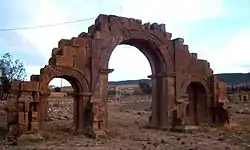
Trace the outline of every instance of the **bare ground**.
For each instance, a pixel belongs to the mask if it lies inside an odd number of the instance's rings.
[[[150,111],[147,111],[150,105],[150,101],[141,101],[113,102],[109,103],[109,125],[110,134],[107,138],[89,139],[81,135],[74,135],[70,128],[72,124],[72,100],[51,100],[50,115],[50,121],[47,122],[47,131],[41,132],[40,135],[23,135],[19,141],[18,146],[14,147],[8,147],[11,149],[19,149],[23,150],[28,149],[58,149],[101,150],[138,150],[142,149],[149,150],[225,150],[250,150],[250,115],[244,112],[240,114],[235,112],[244,109],[249,108],[248,104],[231,104],[233,113],[233,120],[238,122],[239,126],[229,128],[207,127],[203,127],[198,131],[191,133],[179,133],[164,131],[151,130],[143,128],[146,125]],[[37,138],[41,136],[43,138]]]

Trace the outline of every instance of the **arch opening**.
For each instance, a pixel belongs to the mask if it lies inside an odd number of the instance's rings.
[[[72,108],[71,111],[71,115],[73,110],[73,125],[69,126],[68,126],[67,130],[71,131],[82,132],[87,128],[91,128],[91,122],[92,121],[87,118],[93,114],[89,111],[86,111],[89,105],[90,98],[89,89],[89,84],[85,76],[78,70],[73,68],[60,66],[46,65],[42,70],[42,72],[39,79],[43,87],[48,87],[41,89],[44,94],[41,98],[41,102],[40,109],[39,114],[40,112],[40,119],[42,127],[46,129],[46,126],[44,126],[45,121],[48,116],[47,109],[48,111],[49,101],[49,94],[48,96],[50,82],[54,83],[53,82],[52,80],[56,78],[59,78],[67,80],[67,85],[72,85],[65,88],[69,90],[66,90],[63,95],[67,95],[68,99],[64,97],[64,101],[66,101],[72,105],[67,105]],[[65,118],[71,118],[68,116],[62,116]],[[60,86],[60,82],[56,84]],[[62,95],[62,91],[61,93],[58,95]],[[59,109],[61,109],[60,106]],[[60,99],[59,102],[60,104]]]
[[[144,62],[148,62],[146,63],[149,64],[151,70],[150,74],[144,74],[140,79],[151,78],[146,80],[140,80],[141,82],[145,82],[149,85],[147,87],[151,88],[147,98],[142,99],[143,102],[139,104],[139,107],[137,111],[142,111],[147,110],[147,113],[141,116],[147,117],[142,121],[148,120],[146,125],[157,128],[161,127],[166,126],[166,122],[167,118],[166,114],[162,115],[160,114],[163,113],[162,107],[167,105],[166,98],[167,94],[166,89],[167,91],[167,84],[165,79],[159,76],[167,72],[167,64],[166,59],[160,48],[160,45],[155,45],[154,41],[148,40],[143,39],[145,38],[128,38],[128,39],[118,42],[118,44],[110,45],[106,48],[109,54],[103,57],[104,61],[106,62],[104,68],[108,68],[111,56],[115,50],[115,49],[120,47],[126,45],[135,49],[145,57]],[[127,58],[127,59],[123,62],[131,62],[132,55],[128,55],[128,58],[124,54],[123,58]],[[137,57],[137,62],[129,67],[136,65],[137,64],[142,64]],[[142,66],[136,68],[139,70],[143,68]],[[146,104],[145,108],[142,107],[143,103]],[[139,82],[137,80],[137,88],[139,85]],[[136,104],[132,105],[135,109]],[[134,72],[129,72],[130,74],[134,74]],[[145,95],[145,89],[142,93]],[[115,73],[115,70],[114,71],[110,76]],[[123,60],[118,60],[119,63]],[[119,97],[122,94],[118,93]],[[124,66],[119,65],[120,68]],[[122,76],[125,74],[121,74]],[[117,68],[110,68],[115,69]]]
[[[198,125],[204,123],[208,122],[207,121],[206,119],[208,118],[207,115],[209,113],[205,112],[208,110],[207,101],[207,95],[206,90],[203,84],[199,82],[191,82],[187,88],[186,93],[188,96],[188,104],[186,112],[187,112],[187,125]]]
[[[79,90],[79,86],[78,88],[77,82],[73,77],[65,76],[60,76],[55,78],[54,78],[49,82],[48,86],[50,93],[48,97],[48,101],[46,113],[45,124],[46,130],[50,131],[58,131],[69,132],[73,131],[75,125],[74,122],[76,118],[75,118],[77,115],[76,110],[77,112],[76,102],[74,97],[74,93],[77,93]]]
[[[113,52],[118,46],[125,45],[136,48],[138,51],[142,53],[147,60],[150,65],[151,71],[152,74],[163,73],[163,72],[166,73],[167,71],[167,67],[168,63],[165,60],[162,52],[159,47],[159,45],[157,45],[149,40],[134,38],[128,38],[128,39],[121,41],[114,45],[108,47],[107,49],[108,53],[107,58],[105,58],[106,62],[105,65],[106,63],[105,67],[108,67],[108,64],[110,60],[110,58]]]
[[[152,74],[152,64],[150,64],[149,60],[142,51],[137,48],[137,47],[126,44],[120,44],[114,49],[109,60],[108,67],[115,70],[111,73],[110,73],[108,78],[109,82],[108,88],[109,102],[108,101],[109,114],[108,118],[109,122],[108,126],[112,133],[112,129],[117,129],[117,125],[119,127],[126,125],[132,126],[136,126],[135,122],[139,122],[145,125],[146,124],[151,112],[152,94],[152,81],[147,76]],[[140,114],[142,111],[146,114],[141,114],[141,118],[135,119],[133,116],[135,112]],[[126,118],[119,119],[119,116],[123,115]],[[117,117],[118,119],[113,119]]]

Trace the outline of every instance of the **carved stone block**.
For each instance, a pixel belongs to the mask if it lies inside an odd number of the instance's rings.
[[[159,30],[163,33],[167,32],[166,31],[166,29],[164,28],[166,28],[165,25],[166,24],[159,24]]]
[[[27,125],[29,122],[29,114],[30,113],[26,112],[24,114],[24,121]]]
[[[58,54],[60,50],[60,48],[53,48],[52,51],[51,55],[52,57],[58,55]]]
[[[38,120],[38,113],[36,112],[32,112],[32,120],[33,122],[37,122]]]
[[[149,23],[145,23],[144,25],[143,23],[143,28],[148,30],[149,29],[150,29],[151,24]]]
[[[40,75],[31,75],[30,80],[33,81],[39,81],[39,79]]]
[[[31,93],[22,93],[20,96],[18,101],[20,102],[33,101],[33,98]]]
[[[65,46],[61,48],[62,54],[63,55],[68,57],[73,56],[77,54],[77,48],[70,46]]]
[[[19,92],[20,91],[20,87],[21,81],[13,81],[11,84],[11,90],[12,92],[17,91]]]
[[[150,29],[153,30],[159,30],[160,31],[159,25],[157,23],[153,23],[152,25],[151,23]]]
[[[93,109],[94,117],[94,121],[102,121],[103,117],[102,119],[103,115],[103,107],[101,107],[101,105],[97,102],[95,103],[93,103]]]
[[[18,112],[18,122],[21,124],[25,124],[25,113],[23,112]]]
[[[56,61],[56,65],[59,66],[64,66],[73,67],[74,65],[73,66],[74,63],[73,56],[69,57],[70,56],[66,56],[62,55],[64,56],[57,56]]]
[[[22,82],[21,85],[21,91],[24,92],[29,92],[38,91],[39,89],[39,82],[31,81],[27,82],[29,81],[24,81],[26,82]]]

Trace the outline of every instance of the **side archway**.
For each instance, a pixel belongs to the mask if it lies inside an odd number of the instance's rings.
[[[145,56],[148,60],[151,67],[152,76],[151,76],[153,88],[152,93],[152,116],[149,120],[149,126],[156,128],[165,128],[171,123],[168,119],[168,115],[166,107],[170,108],[174,102],[175,96],[175,92],[174,85],[175,77],[171,75],[174,74],[174,60],[173,55],[168,48],[166,43],[169,39],[169,37],[165,37],[162,33],[156,31],[154,32],[141,28],[137,30],[132,29],[124,27],[119,24],[115,26],[120,29],[116,29],[110,28],[110,30],[102,29],[100,32],[99,28],[96,28],[95,35],[102,37],[103,35],[103,39],[99,40],[94,40],[92,46],[93,50],[92,51],[92,67],[92,77],[94,85],[92,88],[95,89],[95,87],[100,87],[100,91],[97,92],[95,91],[97,99],[101,99],[106,105],[108,98],[107,88],[108,80],[108,72],[102,70],[109,70],[108,65],[111,55],[117,45],[123,44],[133,46],[140,50]],[[106,117],[102,120],[108,120],[107,119],[107,115],[103,115]],[[107,126],[106,121],[105,121],[105,129]],[[112,25],[117,24],[114,21]],[[105,22],[103,24],[110,24]],[[105,114],[107,114],[105,109]],[[102,46],[95,46],[100,45]]]
[[[40,81],[40,90],[41,92],[46,91],[46,86],[48,89],[48,85],[51,80],[55,78],[62,78],[66,80],[73,86],[74,90],[80,93],[89,92],[90,92],[89,83],[87,79],[83,74],[82,72],[76,69],[71,67],[55,66],[50,65],[46,65],[45,67],[40,70],[39,83]]]
[[[48,66],[46,66],[40,70],[41,75],[39,77],[40,86],[39,89],[41,97],[40,98],[40,109],[39,114],[42,125],[44,121],[47,116],[48,104],[48,97],[50,93],[50,91],[48,87],[49,82],[53,79],[56,78],[62,78],[66,80],[71,84],[74,91],[73,97],[74,101],[73,108],[73,121],[75,129],[76,130],[84,130],[86,123],[89,121],[85,115],[87,105],[90,100],[90,95],[91,97],[88,80],[85,77],[82,72],[76,69],[69,67],[46,65]]]
[[[209,115],[208,117],[209,106],[208,101],[209,103],[208,87],[205,81],[206,80],[199,80],[195,79],[197,80],[190,80],[185,83],[184,84],[183,88],[185,92],[184,92],[188,97],[188,104],[186,109],[186,113],[187,117],[186,122],[187,125],[198,125],[204,123],[206,123],[208,120]]]

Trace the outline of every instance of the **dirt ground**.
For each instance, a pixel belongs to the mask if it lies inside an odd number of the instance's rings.
[[[74,135],[71,129],[72,123],[72,100],[68,99],[64,100],[51,100],[49,112],[50,118],[46,125],[47,131],[42,132],[38,135],[24,135],[19,138],[18,146],[14,147],[9,147],[9,149],[18,149],[23,150],[28,149],[32,150],[36,149],[45,150],[51,149],[56,150],[60,149],[91,150],[250,150],[250,114],[247,113],[250,104],[238,104],[234,103],[230,104],[232,107],[233,121],[238,123],[240,125],[230,128],[206,127],[202,127],[198,130],[191,133],[179,133],[167,131],[160,131],[149,129],[145,129],[144,126],[147,123],[150,112],[148,109],[150,106],[150,101],[136,101],[114,102],[109,102],[109,126],[110,134],[107,138],[89,139],[81,135]]]

